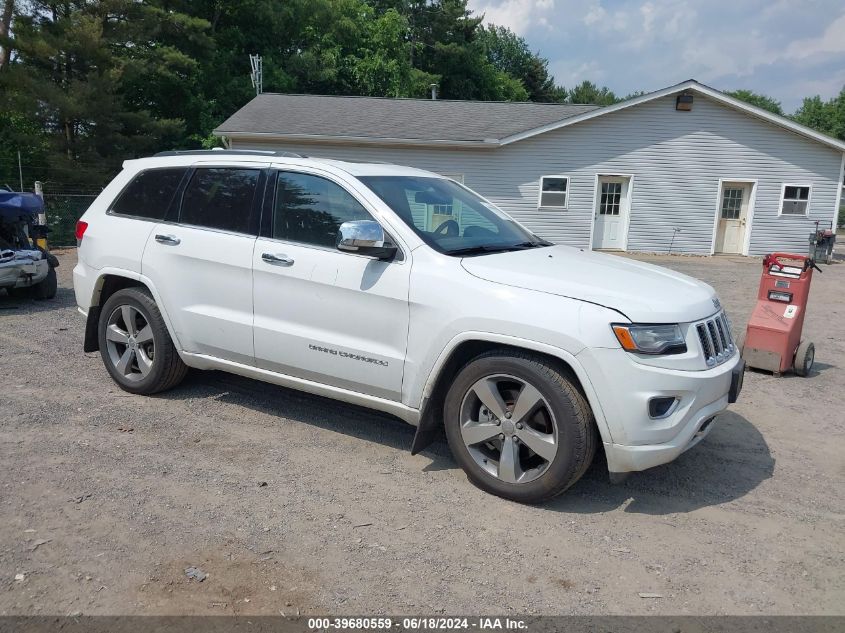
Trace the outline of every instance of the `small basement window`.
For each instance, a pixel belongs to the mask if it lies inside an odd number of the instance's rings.
[[[540,192],[539,207],[556,208],[568,208],[569,181],[569,177],[565,176],[542,176],[540,180]]]
[[[785,184],[783,188],[782,195],[781,207],[780,211],[781,215],[807,215],[808,211],[811,187],[808,185],[795,185]]]

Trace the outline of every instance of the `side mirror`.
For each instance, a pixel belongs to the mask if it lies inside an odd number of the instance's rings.
[[[384,230],[378,222],[371,220],[356,220],[342,223],[339,228],[337,239],[337,249],[346,252],[351,252],[384,260],[390,259],[396,255],[397,247],[385,241]]]

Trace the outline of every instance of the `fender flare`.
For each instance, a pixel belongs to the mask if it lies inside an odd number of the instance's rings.
[[[146,287],[150,292],[158,308],[161,313],[169,334],[177,350],[181,353],[182,348],[172,322],[159,293],[152,280],[138,272],[114,267],[105,267],[97,271],[97,276],[94,285],[95,292],[92,296],[92,302],[95,296],[98,303],[89,307],[89,318],[86,327],[86,342],[91,328],[91,321],[94,317],[94,331],[96,336],[96,323],[99,319],[100,308],[102,307],[100,294],[104,278],[108,276],[123,277],[140,283]]]
[[[507,335],[485,332],[471,331],[456,335],[441,352],[434,364],[423,389],[420,419],[410,452],[415,455],[433,442],[442,423],[439,412],[432,410],[432,394],[442,371],[455,350],[463,343],[473,341],[496,343],[540,353],[556,358],[568,365],[579,381],[592,411],[603,443],[608,444],[612,443],[612,437],[596,391],[585,369],[574,354],[561,348],[537,341]]]

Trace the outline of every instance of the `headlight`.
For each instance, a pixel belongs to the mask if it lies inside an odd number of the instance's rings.
[[[611,326],[622,347],[627,351],[653,355],[668,354],[680,354],[686,352],[687,348],[680,328],[678,324],[658,325],[612,324]]]

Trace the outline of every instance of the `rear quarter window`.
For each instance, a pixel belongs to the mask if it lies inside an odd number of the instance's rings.
[[[242,233],[252,233],[250,219],[260,171],[256,169],[230,168],[197,168],[184,192],[179,222],[183,224]]]
[[[163,168],[143,171],[136,176],[123,190],[110,208],[110,212],[118,214],[159,221],[164,219],[167,212],[174,199],[182,179],[186,172],[187,168]]]

